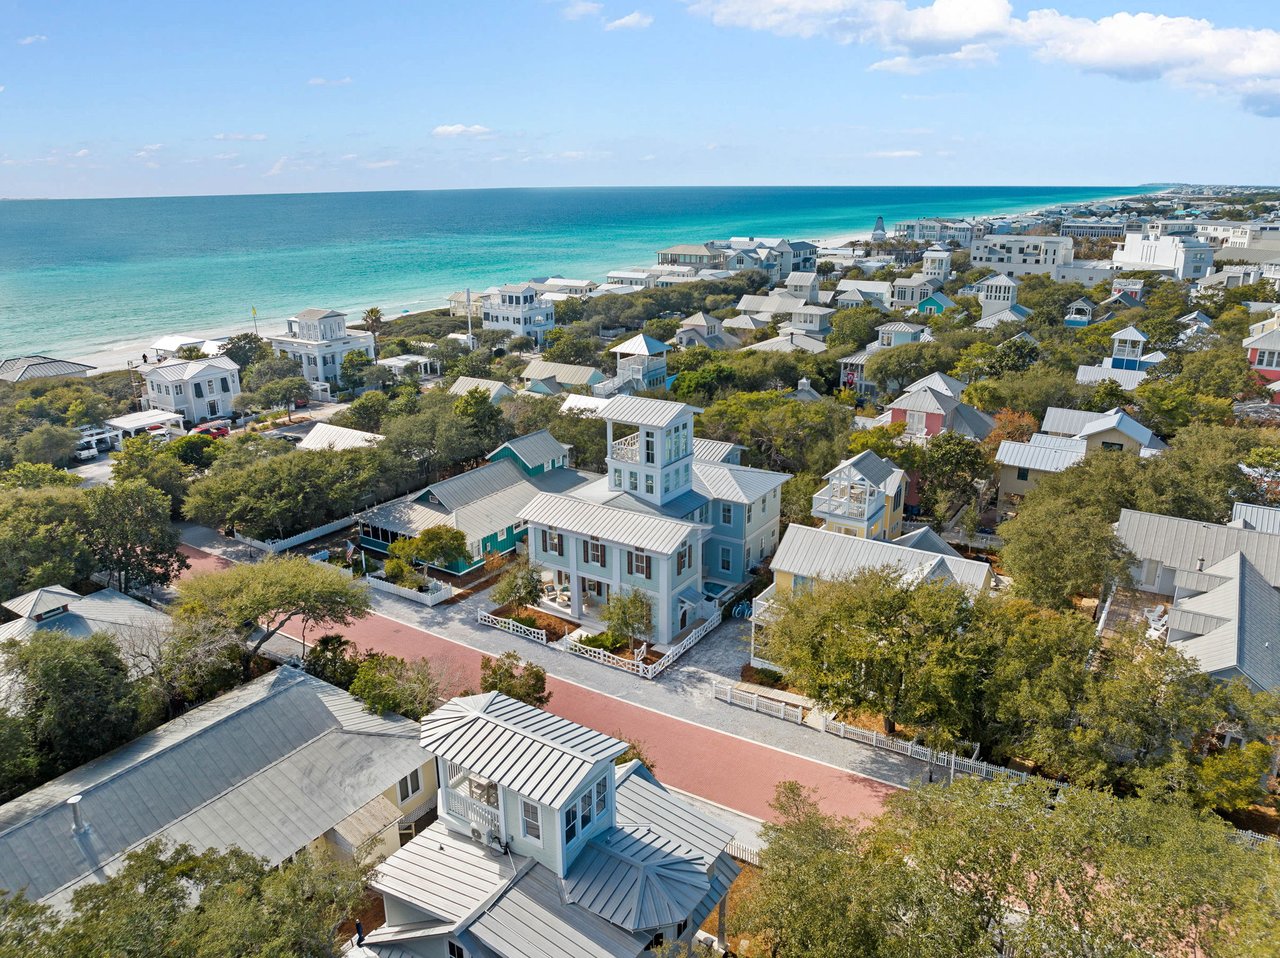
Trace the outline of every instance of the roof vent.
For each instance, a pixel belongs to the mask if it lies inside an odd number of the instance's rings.
[[[1204,572],[1205,557],[1198,557],[1197,562],[1197,572]]]
[[[78,794],[69,798],[65,803],[71,808],[73,817],[73,834],[80,835],[88,831],[88,826],[84,821],[82,812],[80,806],[82,800],[82,796]]]

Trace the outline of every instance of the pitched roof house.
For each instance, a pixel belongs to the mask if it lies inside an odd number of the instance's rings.
[[[387,925],[370,933],[356,953],[364,958],[440,955],[591,958],[636,958],[660,944],[690,940],[700,924],[720,906],[739,868],[725,850],[733,832],[675,797],[635,761],[617,768],[614,763],[630,746],[621,741],[496,693],[455,698],[423,719],[420,745],[435,763],[440,783],[439,820],[378,867],[372,887],[383,896]]]

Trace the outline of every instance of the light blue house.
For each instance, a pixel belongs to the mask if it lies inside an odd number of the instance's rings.
[[[941,291],[934,293],[918,303],[916,310],[920,315],[938,315],[950,308],[954,308],[958,305]]]

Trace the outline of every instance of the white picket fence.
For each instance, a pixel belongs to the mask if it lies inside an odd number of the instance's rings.
[[[478,610],[477,615],[478,622],[507,632],[520,637],[527,638],[546,644],[548,640],[546,631],[525,626],[510,619],[503,618]]]
[[[761,863],[760,849],[744,844],[732,838],[725,847],[726,852],[735,859],[759,867]]]
[[[407,588],[370,574],[366,579],[371,589],[400,597],[409,601],[428,606],[435,606],[452,597],[453,587],[433,579],[427,579],[428,589],[421,591]]]
[[[966,758],[949,751],[939,751],[920,744],[891,737],[878,732],[839,722],[819,712],[819,722],[815,727],[830,734],[889,751],[964,774],[977,776],[988,780],[1011,779],[1021,782],[1027,781],[1028,774],[979,760]],[[714,698],[724,702],[799,724],[803,723],[805,715],[801,707],[716,681],[713,685]]]
[[[670,649],[657,661],[647,664],[632,658],[617,655],[585,645],[571,638],[566,638],[565,645],[570,652],[595,660],[609,666],[631,672],[643,678],[651,680],[657,677],[694,645],[720,624],[722,616],[721,610],[717,608],[708,619],[692,629],[686,637]]]
[[[275,554],[341,530],[354,524],[355,516],[344,517],[284,539],[258,540],[236,533],[232,534],[234,539],[270,554]]]

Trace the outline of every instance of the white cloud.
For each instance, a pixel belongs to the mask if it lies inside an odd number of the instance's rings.
[[[884,159],[894,159],[917,158],[923,156],[920,150],[905,149],[903,150],[887,150],[870,152],[865,155],[869,158]]]
[[[268,171],[263,175],[269,177],[276,176],[283,172],[288,162],[288,156],[280,156]]]
[[[437,137],[468,137],[473,136],[478,137],[491,133],[490,129],[481,125],[448,124],[436,126],[431,133]]]
[[[164,146],[158,143],[144,146],[135,153],[135,157],[147,160],[149,159]]]
[[[3,93],[5,90],[5,86],[1,85],[0,86],[0,93]]]
[[[561,12],[562,17],[569,20],[576,20],[598,15],[603,8],[603,4],[586,0],[572,0],[562,7]]]
[[[86,157],[90,155],[90,151],[86,148],[83,148],[69,155],[73,157],[78,158],[82,158]]]
[[[627,15],[607,23],[603,26],[606,31],[621,30],[636,30],[648,28],[653,22],[654,17],[638,10]]]
[[[320,77],[313,77],[308,80],[308,85],[317,86],[342,86],[352,84],[352,79],[349,75],[341,78],[331,79]]]
[[[44,35],[31,35],[21,38],[16,42],[20,45],[30,45],[47,41],[48,37]]]
[[[1024,48],[1041,60],[1127,81],[1164,81],[1180,87],[1235,98],[1245,109],[1263,116],[1280,116],[1280,33],[1277,29],[1220,27],[1205,18],[1122,12],[1097,18],[1068,15],[1053,9],[1032,10],[1023,18],[1015,16],[1009,0],[935,0],[911,8],[906,0],[687,0],[691,9],[721,26],[773,32],[785,36],[834,38],[837,42],[871,46],[892,55],[873,63],[874,70],[906,74],[960,65],[973,66],[995,62],[1002,46]]]
[[[353,153],[349,153],[343,155],[339,157],[339,161],[349,161],[354,160],[358,158],[358,154]]]
[[[267,135],[262,133],[217,133],[212,138],[219,141],[248,141],[259,142],[267,140]]]
[[[399,165],[399,160],[382,160],[378,161],[367,162],[363,164],[364,168],[372,170],[388,168]]]
[[[217,160],[225,161],[235,159],[239,157],[239,153],[235,152],[225,152],[223,153],[215,154],[213,158]]]

